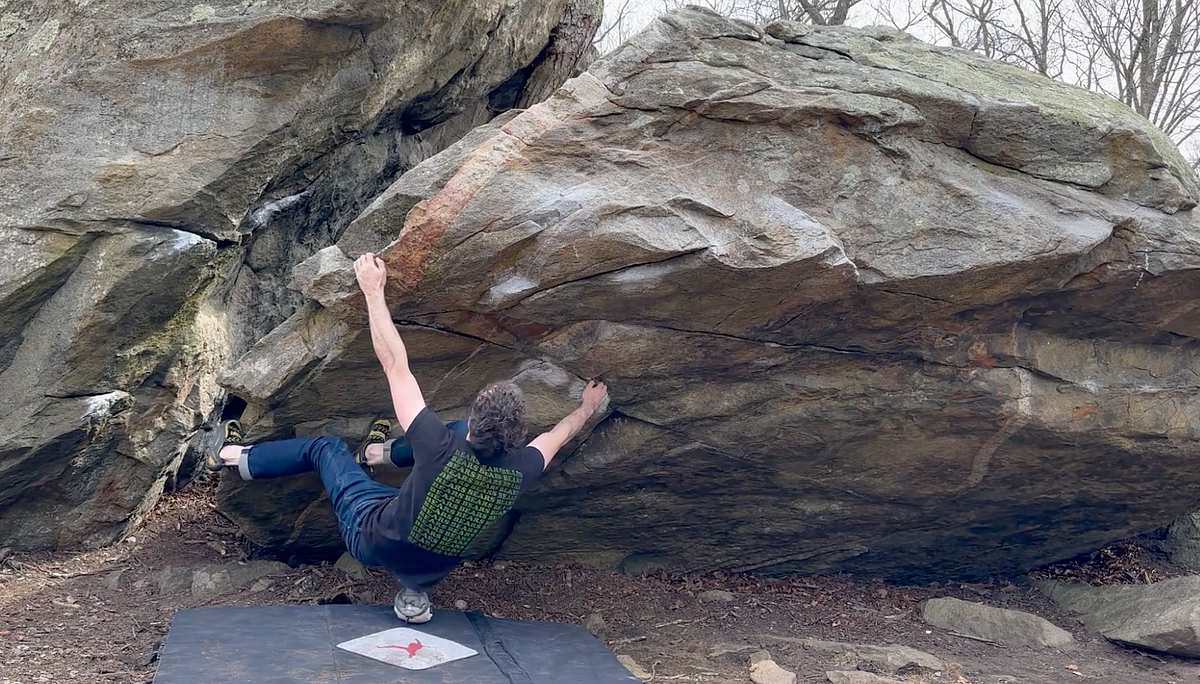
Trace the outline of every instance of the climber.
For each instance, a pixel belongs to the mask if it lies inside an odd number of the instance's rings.
[[[392,321],[384,293],[387,272],[381,259],[368,252],[354,262],[357,281],[366,299],[372,343],[389,385],[395,413],[405,437],[388,441],[389,420],[376,420],[356,458],[342,440],[329,436],[297,438],[246,445],[238,421],[225,422],[223,443],[208,457],[208,469],[236,468],[244,480],[263,479],[317,470],[327,491],[349,553],[366,565],[381,566],[399,578],[402,588],[393,601],[395,615],[407,623],[426,623],[433,615],[427,591],[456,567],[473,538],[511,509],[518,495],[530,488],[562,447],[577,434],[608,397],[605,384],[590,380],[583,390],[579,406],[549,431],[524,444],[526,434],[523,397],[515,384],[504,381],[487,385],[474,399],[467,422],[446,426],[427,406],[409,366],[405,345]],[[360,464],[379,465],[385,458],[394,465],[413,464],[413,469],[399,489],[372,481]]]

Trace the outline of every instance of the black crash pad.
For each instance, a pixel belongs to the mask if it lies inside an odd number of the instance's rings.
[[[431,622],[411,628],[458,642],[479,652],[476,656],[420,671],[407,670],[336,648],[339,644],[365,635],[406,625],[395,618],[390,606],[322,605],[206,608],[180,610],[175,615],[160,656],[154,684],[444,684],[626,684],[638,682],[603,645],[582,627],[555,623],[488,618],[479,613],[437,611]]]

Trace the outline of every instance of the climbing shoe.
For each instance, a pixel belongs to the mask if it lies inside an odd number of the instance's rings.
[[[389,420],[381,417],[374,420],[371,424],[367,437],[355,454],[355,459],[358,464],[365,468],[370,469],[367,463],[367,457],[366,450],[369,445],[382,443],[387,440],[391,429],[391,424]]]
[[[428,622],[432,617],[433,611],[428,595],[424,592],[416,592],[406,588],[397,594],[394,600],[394,611],[397,617],[403,621],[412,624],[420,624]]]
[[[220,456],[220,452],[223,447],[227,445],[245,446],[241,425],[237,420],[228,420],[222,424],[222,438],[220,442],[213,451],[207,454],[205,462],[205,466],[207,470],[215,472],[220,470],[224,465],[221,461]]]

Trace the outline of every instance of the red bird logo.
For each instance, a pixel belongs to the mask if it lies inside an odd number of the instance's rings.
[[[397,645],[382,645],[377,648],[388,648],[402,650],[406,651],[409,658],[414,657],[417,651],[424,647],[419,640],[414,640],[405,646]]]

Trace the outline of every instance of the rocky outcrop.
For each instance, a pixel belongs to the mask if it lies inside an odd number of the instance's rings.
[[[66,548],[104,544],[137,519],[182,467],[185,476],[226,395],[214,377],[304,301],[285,287],[294,265],[340,237],[349,222],[400,174],[515,104],[565,80],[582,52],[572,41],[599,20],[593,0],[377,1],[226,1],[203,3],[49,2],[14,0],[0,8],[0,359],[0,541],[17,549]]]
[[[1200,576],[1188,576],[1145,585],[1124,585],[1098,586],[1051,581],[1040,582],[1038,587],[1060,606],[1079,615],[1084,624],[1115,643],[1185,657],[1200,657]]]
[[[1082,552],[1174,518],[1193,506],[1196,379],[1200,250],[1196,179],[1164,136],[1120,104],[965,52],[931,47],[894,32],[776,23],[765,30],[693,8],[670,13],[536,107],[480,128],[395,181],[356,218],[339,241],[297,269],[292,285],[312,301],[252,349],[223,381],[246,402],[259,436],[319,427],[332,412],[359,438],[373,412],[390,409],[385,384],[375,366],[349,261],[367,249],[380,252],[391,270],[390,299],[430,404],[446,417],[457,416],[482,383],[515,374],[533,399],[535,430],[565,414],[584,378],[601,377],[609,384],[612,410],[578,448],[565,455],[481,551],[515,559],[575,561],[627,570],[856,572],[905,579],[1011,573]],[[257,540],[299,551],[298,539],[333,554],[340,543],[311,482],[225,484],[222,508]]]

